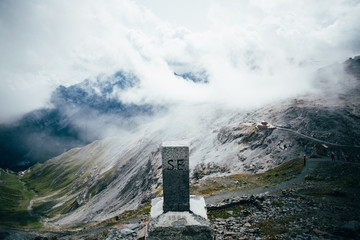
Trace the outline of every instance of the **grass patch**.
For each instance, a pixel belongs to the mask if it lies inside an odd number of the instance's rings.
[[[309,181],[313,180],[313,177],[310,175],[306,175],[305,177],[305,181]]]
[[[283,201],[279,200],[280,199],[275,199],[271,201],[271,205],[275,207],[282,207],[284,205]]]
[[[151,203],[147,203],[140,206],[136,209],[131,210],[127,210],[125,211],[121,214],[112,218],[106,220],[95,225],[94,227],[105,226],[112,226],[116,225],[120,223],[123,223],[136,218],[142,215],[150,213],[151,205]]]
[[[298,158],[286,162],[275,168],[267,171],[263,173],[255,174],[236,174],[228,176],[222,177],[218,177],[208,178],[200,181],[200,183],[192,185],[190,190],[192,194],[197,194],[207,196],[215,195],[222,191],[230,191],[249,190],[261,187],[266,188],[273,186],[296,177],[299,173],[300,174],[303,168],[303,160]]]
[[[81,166],[74,166],[70,168],[66,168],[63,166],[55,166],[51,164],[48,164],[42,168],[42,164],[38,164],[33,168],[31,168],[31,172],[26,174],[23,178],[23,181],[26,182],[27,186],[34,191],[40,196],[44,196],[55,192],[67,186],[76,178],[76,174]]]
[[[346,191],[343,190],[339,188],[328,188],[324,187],[322,188],[314,188],[302,189],[298,191],[301,194],[317,197],[322,196],[331,196],[340,197],[344,197],[347,195]]]
[[[258,227],[262,235],[269,237],[265,239],[281,239],[278,235],[290,232],[287,226],[288,222],[293,222],[299,218],[303,217],[299,215],[295,215],[297,216],[291,216],[279,219],[270,220],[264,221],[262,221],[256,224],[256,227]]]
[[[30,229],[37,229],[41,228],[41,224],[39,222],[39,218],[34,216],[30,215],[27,209],[34,194],[26,189],[15,173],[5,171],[0,168],[0,228]]]
[[[75,148],[55,158],[49,160],[42,164],[37,164],[32,167],[28,170],[26,172],[22,179],[26,184],[28,188],[36,192],[40,197],[48,195],[53,193],[59,190],[69,186],[75,179],[79,180],[87,176],[80,171],[84,166],[82,161],[78,161],[76,157],[76,153],[81,149]]]
[[[50,218],[52,218],[58,215],[64,214],[73,210],[74,210],[79,207],[76,201],[76,198],[71,199],[56,207],[55,207],[58,202],[60,201],[52,200],[46,201],[34,204],[33,208],[33,212],[36,214]]]
[[[117,221],[124,222],[133,219],[141,215],[145,214],[150,213],[151,205],[151,203],[147,203],[147,204],[142,205],[138,208],[134,210],[128,210],[119,215],[118,218],[119,220]]]
[[[157,188],[156,191],[156,197],[162,197],[163,195],[163,187],[161,186]]]
[[[242,204],[237,204],[224,208],[218,209],[214,209],[208,210],[208,217],[211,222],[215,222],[216,219],[226,219],[230,217],[238,217],[240,214],[242,210],[246,209],[247,206]]]
[[[116,169],[116,167],[114,167],[101,174],[101,176],[95,185],[91,187],[89,191],[90,195],[91,196],[89,197],[94,196],[102,191],[107,188],[107,187],[111,181],[115,178],[116,178],[116,174],[114,173]],[[79,190],[81,190],[82,186],[79,186]]]
[[[33,206],[32,208],[34,213],[36,214],[40,214],[44,215],[51,210],[52,207],[56,205],[56,202],[54,201],[45,201],[47,202],[43,202]]]

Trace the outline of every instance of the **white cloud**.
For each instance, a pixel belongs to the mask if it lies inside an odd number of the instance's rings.
[[[180,5],[173,5],[165,1],[115,1],[44,1],[6,0],[0,2],[0,83],[1,89],[0,122],[22,113],[44,105],[54,87],[60,84],[69,85],[97,75],[101,73],[110,74],[118,70],[133,71],[142,81],[139,88],[114,94],[126,101],[132,102],[181,103],[192,103],[215,102],[240,107],[259,105],[270,101],[303,93],[310,90],[308,74],[316,68],[360,53],[359,1],[261,1],[181,1]],[[204,71],[208,73],[210,83],[206,85],[197,85],[190,82],[182,81],[174,75],[174,71]]]

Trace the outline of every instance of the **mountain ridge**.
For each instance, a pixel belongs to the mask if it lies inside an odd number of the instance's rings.
[[[1,156],[0,167],[16,170],[23,170],[32,165],[38,162],[43,162],[52,157],[54,157],[72,148],[86,145],[97,139],[103,138],[104,134],[110,134],[112,130],[117,129],[120,131],[130,131],[138,126],[140,118],[151,119],[155,112],[163,111],[165,107],[146,104],[142,105],[130,104],[123,103],[113,94],[118,90],[136,87],[139,83],[139,79],[130,74],[119,71],[111,76],[107,76],[99,75],[95,80],[84,80],[83,82],[68,87],[60,86],[52,93],[51,100],[52,108],[46,108],[35,110],[26,114],[17,121],[13,123],[0,125],[0,152]]]
[[[63,228],[90,224],[117,216],[130,209],[135,209],[161,193],[161,165],[160,146],[163,141],[178,139],[187,139],[190,143],[190,161],[191,177],[195,180],[195,172],[198,168],[203,172],[201,177],[230,175],[237,173],[258,173],[300,156],[328,156],[333,152],[339,153],[342,159],[350,158],[351,161],[360,161],[360,151],[339,146],[326,145],[320,141],[355,145],[359,144],[360,135],[357,112],[350,111],[348,103],[359,106],[358,90],[350,88],[335,95],[325,94],[320,97],[308,96],[263,107],[253,111],[230,111],[226,109],[217,109],[209,105],[189,106],[171,109],[168,114],[142,125],[137,130],[124,135],[97,141],[83,147],[68,151],[42,164],[38,164],[28,169],[22,178],[27,187],[39,194],[32,201],[31,207],[33,214],[43,216],[43,224],[49,228]],[[308,138],[275,127],[281,126],[308,136]],[[355,87],[358,86],[359,78],[355,75]],[[266,120],[270,125],[260,127]],[[319,141],[310,140],[316,137]],[[329,124],[330,119],[335,122]]]

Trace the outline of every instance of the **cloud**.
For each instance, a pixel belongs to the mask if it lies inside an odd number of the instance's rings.
[[[110,75],[119,70],[133,72],[141,81],[139,87],[130,90],[114,92],[113,96],[126,102],[141,103],[172,103],[181,104],[214,103],[234,107],[249,107],[256,106],[272,101],[312,91],[309,75],[318,67],[337,61],[341,61],[360,53],[360,36],[359,21],[360,2],[356,1],[307,1],[290,2],[282,0],[273,1],[182,1],[181,7],[167,4],[159,0],[152,3],[141,1],[86,1],[82,0],[69,2],[33,0],[0,1],[0,33],[2,37],[0,47],[0,84],[1,90],[0,123],[25,112],[46,105],[52,90],[60,84],[70,85],[103,73]],[[190,72],[190,71],[207,72],[210,84],[197,84],[181,79],[173,73]]]

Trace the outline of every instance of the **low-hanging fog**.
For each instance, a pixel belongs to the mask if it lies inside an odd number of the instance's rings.
[[[204,118],[224,117],[224,109],[248,110],[285,99],[308,94],[321,94],[325,82],[327,95],[352,84],[350,79],[344,84],[342,71],[322,73],[326,81],[320,84],[314,83],[314,72],[319,68],[360,54],[360,1],[354,0],[336,1],[288,1],[282,0],[232,1],[183,1],[177,2],[162,0],[110,0],[106,1],[84,0],[73,1],[5,0],[0,2],[0,124],[8,124],[15,121],[30,121],[33,128],[29,130],[20,128],[5,130],[6,134],[17,133],[10,140],[8,135],[1,136],[2,152],[12,152],[4,161],[11,162],[13,158],[26,163],[41,156],[45,159],[73,147],[87,143],[95,139],[124,134],[140,124],[151,122],[155,116],[160,120],[149,127],[170,129],[174,134],[166,137],[188,137],[197,133],[185,134],[201,126]],[[101,83],[115,79],[119,72],[136,80],[131,87],[114,87],[99,98],[90,96],[88,100],[114,104],[115,100],[127,108],[132,116],[120,116],[114,106],[97,106],[93,108],[61,98],[54,102],[54,93],[62,89],[67,93],[77,94],[78,89],[72,92],[66,88],[80,83],[81,88],[85,87],[84,80],[90,82],[89,89],[83,90],[92,94],[102,93]],[[49,109],[40,111],[24,120],[23,114],[38,109]],[[53,128],[45,128],[49,124],[53,124]],[[21,146],[19,139],[26,142]],[[42,156],[44,149],[49,152]],[[135,115],[144,111],[148,113]]]
[[[117,97],[123,102],[139,104],[149,103],[161,104],[165,103],[178,104],[208,103],[225,104],[231,107],[248,107],[259,106],[265,103],[314,91],[309,76],[318,67],[345,60],[360,53],[360,2],[352,0],[344,1],[224,1],[183,1],[174,4],[164,0],[148,1],[141,0],[137,1],[44,1],[6,0],[0,2],[0,53],[0,89],[1,93],[0,122],[9,121],[28,111],[49,105],[50,93],[59,85],[68,86],[104,74],[111,74],[119,70],[133,73],[142,81],[138,87],[113,93],[112,97]],[[196,84],[177,77],[174,73],[180,74],[188,72],[203,73],[207,76],[208,84]]]

